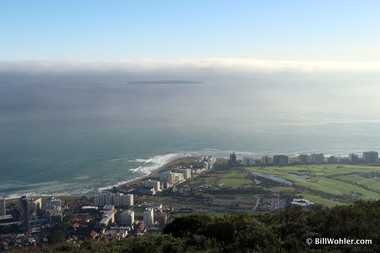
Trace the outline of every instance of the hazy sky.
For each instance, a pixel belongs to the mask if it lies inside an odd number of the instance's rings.
[[[279,124],[283,123],[282,119],[294,119],[293,124],[304,124],[309,121],[379,120],[380,41],[378,26],[380,22],[380,1],[304,1],[215,1],[69,1],[0,1],[0,112],[25,113],[33,112],[33,118],[39,110],[74,111],[78,108],[83,112],[91,108],[92,112],[104,115],[132,112],[146,118],[154,117],[165,123],[169,119],[194,121],[217,120],[243,123],[270,121]]]
[[[63,1],[31,0],[26,1],[17,0],[0,2],[1,60],[133,60],[145,58],[160,60],[220,58],[250,58],[263,60],[314,61],[378,61],[380,56],[380,35],[378,31],[380,2],[376,0],[325,0],[315,1],[295,0],[285,1],[281,0],[255,1],[200,0],[182,1],[174,0],[154,1],[94,0],[88,1],[67,0]]]

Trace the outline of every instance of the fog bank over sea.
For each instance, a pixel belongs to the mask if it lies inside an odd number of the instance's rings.
[[[43,68],[36,63],[32,63],[29,72],[24,64],[2,62],[0,69],[0,196],[13,197],[24,195],[94,194],[100,190],[144,175],[173,159],[186,155],[214,155],[225,158],[233,150],[238,156],[249,155],[253,157],[278,154],[295,155],[302,153],[322,152],[326,155],[345,155],[371,150],[379,151],[380,131],[378,73],[373,69],[354,72],[350,69],[330,71],[306,68],[280,68],[277,62],[276,69],[266,70],[239,69],[235,63],[232,68],[220,63],[193,66],[191,62],[181,65],[169,64],[171,68],[161,68],[155,63],[147,68],[142,64],[130,70],[123,64],[124,68],[111,68],[100,71],[102,64],[88,66],[81,62],[75,72],[72,64],[62,63]]]

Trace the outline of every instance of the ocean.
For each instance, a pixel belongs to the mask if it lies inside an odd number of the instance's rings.
[[[32,119],[3,120],[0,126],[0,174],[0,196],[14,198],[24,195],[34,196],[47,195],[94,195],[100,191],[148,174],[171,160],[187,155],[213,155],[227,158],[231,152],[235,152],[238,157],[247,156],[258,158],[264,155],[284,154],[294,156],[304,153],[322,152],[326,155],[346,156],[350,153],[358,153],[369,150],[377,150],[380,137],[377,123],[331,123],[311,126],[295,125],[274,125],[258,128],[254,123],[251,129],[245,125],[212,124],[160,122],[97,117],[65,117],[51,116]]]
[[[171,70],[170,75],[159,72],[150,75],[138,72],[131,74],[111,72],[51,73],[33,74],[13,72],[0,72],[0,197],[15,198],[24,195],[93,195],[102,190],[145,175],[176,158],[187,155],[211,155],[228,158],[230,153],[235,152],[238,158],[244,156],[258,158],[264,155],[283,154],[293,156],[303,153],[322,152],[326,155],[346,156],[350,153],[360,154],[364,151],[380,150],[380,120],[377,116],[378,98],[367,75],[356,77],[341,75],[335,79],[330,75],[241,74],[215,73],[210,70],[196,74]],[[168,76],[188,81],[142,81],[147,80],[167,80]],[[124,80],[141,80],[138,84]]]

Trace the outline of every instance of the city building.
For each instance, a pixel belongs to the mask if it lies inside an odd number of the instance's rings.
[[[157,218],[157,219],[159,226],[164,227],[168,222],[168,215],[165,213],[161,213]]]
[[[156,192],[157,191],[161,191],[161,188],[160,181],[148,179],[148,181],[147,179],[144,183],[144,186],[147,188],[154,188]]]
[[[310,155],[310,162],[313,163],[319,164],[324,163],[324,157],[323,153],[318,154],[314,153]]]
[[[30,232],[30,221],[32,220],[36,220],[38,211],[41,210],[42,204],[42,199],[37,197],[32,197],[28,198],[27,196],[22,196],[19,200],[18,206],[19,206],[20,215],[20,219],[23,223],[24,232]]]
[[[250,157],[248,157],[244,156],[243,159],[243,166],[252,166],[253,164],[253,159]]]
[[[272,159],[268,156],[262,156],[261,163],[265,165],[270,164],[272,163]]]
[[[230,153],[229,165],[235,166],[236,165],[237,165],[236,153],[235,155],[234,151],[231,155]]]
[[[35,215],[40,209],[41,211],[42,205],[42,199],[38,197],[30,197],[28,200],[30,212],[34,212]]]
[[[309,156],[305,154],[302,154],[298,156],[298,160],[299,164],[308,164],[309,162]]]
[[[4,197],[1,197],[0,200],[0,216],[5,216],[6,214],[6,201]]]
[[[160,172],[159,181],[162,183],[166,183],[173,184],[181,182],[185,180],[184,175],[181,173],[166,172],[162,172],[161,174]]]
[[[292,200],[291,205],[298,206],[299,206],[303,209],[305,210],[309,210],[311,207],[311,206],[315,204],[315,203],[305,199],[293,199],[293,202]]]
[[[349,156],[349,160],[351,163],[355,163],[360,161],[359,156],[353,153],[350,153]]]
[[[122,222],[126,224],[133,224],[135,220],[134,217],[134,211],[130,210],[125,210],[127,211],[122,212],[121,217]]]
[[[106,211],[101,211],[102,213],[102,217],[103,217],[99,224],[102,227],[107,227],[107,226],[112,224],[113,222],[114,224],[114,212],[110,210]]]
[[[216,157],[209,155],[210,156],[201,157],[200,160],[199,160],[193,164],[193,168],[203,168],[207,170],[211,170],[216,162]]]
[[[274,155],[273,158],[274,164],[279,165],[287,165],[288,163],[288,156],[284,155]]]
[[[206,157],[208,162],[209,168],[207,169],[212,169],[216,163],[216,157],[211,155],[210,155]]]
[[[127,203],[126,205],[130,207],[134,205],[134,195],[132,194],[127,194],[126,196],[127,200],[126,203]]]
[[[335,163],[339,160],[334,156],[329,156],[331,157],[327,158],[327,162],[330,163]]]
[[[80,210],[81,213],[97,213],[99,209],[99,207],[97,206],[82,206]]]
[[[190,177],[191,179],[191,169],[187,168],[175,168],[173,171],[173,172],[178,173],[180,173],[184,175],[185,180],[189,179]]]
[[[103,234],[107,236],[109,238],[123,239],[124,238],[128,235],[128,231],[129,233],[131,229],[130,227],[111,227],[111,228],[106,230]]]
[[[144,223],[148,226],[152,226],[154,223],[154,213],[152,208],[146,208],[143,212],[143,219]]]
[[[48,199],[44,207],[45,211],[45,217],[49,219],[50,223],[56,222],[60,222],[63,220],[62,207],[62,203],[60,199],[56,199],[53,197],[49,199]]]
[[[102,193],[104,194],[99,194],[95,195],[95,205],[99,206],[110,205],[114,205],[119,207],[124,206],[129,206],[127,207],[133,206],[133,194],[129,194],[125,195],[122,193]]]
[[[102,194],[96,194],[95,197],[95,205],[98,206],[103,206],[107,204],[110,204],[114,202],[112,198],[112,195],[114,194],[108,193],[104,193]]]
[[[47,218],[48,218],[50,223],[58,222],[62,222],[63,218],[62,212],[61,210],[53,209],[47,209],[49,210],[45,210],[46,219]]]
[[[49,209],[60,210],[62,209],[62,203],[60,199],[56,199],[53,197],[50,199],[48,199],[45,205],[46,206],[45,209]]]
[[[114,211],[112,212],[116,211],[115,206],[110,204],[105,205],[102,209],[104,211]]]
[[[19,200],[19,204],[20,218],[23,224],[23,228],[24,232],[30,232],[30,215],[28,199],[26,196],[22,196]]]
[[[185,179],[185,178],[183,174],[181,173],[173,173],[174,179],[174,183],[178,183],[186,180]]]
[[[172,172],[164,172],[160,173],[159,177],[159,181],[162,183],[168,183],[173,184],[174,180],[174,176]]]
[[[373,163],[378,162],[378,152],[374,151],[365,151],[367,152],[363,152],[363,161],[366,163]]]

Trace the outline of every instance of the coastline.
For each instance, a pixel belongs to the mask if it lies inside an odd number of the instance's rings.
[[[187,166],[191,165],[195,161],[200,158],[201,152],[192,153],[177,152],[179,153],[171,153],[163,155],[147,158],[145,164],[142,164],[139,168],[135,167],[140,171],[134,175],[137,177],[127,180],[121,180],[117,182],[117,178],[115,178],[114,182],[110,184],[106,184],[103,186],[96,186],[89,190],[84,191],[83,193],[71,192],[67,190],[60,191],[55,194],[47,192],[43,194],[41,191],[34,193],[26,193],[20,194],[16,196],[16,194],[12,194],[9,196],[5,196],[6,199],[16,199],[20,196],[26,195],[29,196],[38,196],[42,197],[57,196],[93,196],[98,193],[104,191],[110,191],[113,189],[118,189],[126,191],[128,187],[134,187],[142,184],[144,180],[150,179],[157,180],[161,172],[174,169],[174,168],[182,165]],[[224,152],[222,156],[220,151],[217,155],[218,159],[229,159],[227,158],[219,158],[221,157],[225,157]],[[297,157],[293,155],[294,156],[289,156],[289,161],[297,160]],[[341,157],[348,158],[346,155],[337,155],[337,157]],[[255,160],[259,160],[257,153],[253,159]],[[145,161],[137,161],[143,163]],[[141,160],[146,160],[144,159],[138,159]]]
[[[124,190],[128,188],[137,186],[142,185],[144,180],[151,179],[156,179],[159,177],[159,173],[166,171],[171,170],[179,166],[187,166],[198,160],[201,157],[197,156],[182,156],[184,157],[179,157],[172,160],[163,165],[162,166],[146,175],[121,184],[107,189],[111,190],[114,188]],[[94,195],[89,195],[91,196],[86,195],[82,196],[76,195],[59,195],[54,197],[62,199],[66,201],[70,201],[74,199],[82,199],[83,197],[90,198],[94,197]],[[7,205],[16,205],[19,198],[8,198],[7,201]],[[41,197],[44,203],[48,199],[54,195],[39,195],[34,197]]]
[[[201,157],[197,156],[185,156],[177,158],[176,158],[163,165],[157,169],[146,175],[132,180],[115,187],[121,189],[125,188],[138,186],[144,183],[142,182],[148,179],[158,179],[160,173],[166,171],[168,171],[180,166],[188,166],[188,165],[193,163],[199,159]]]

